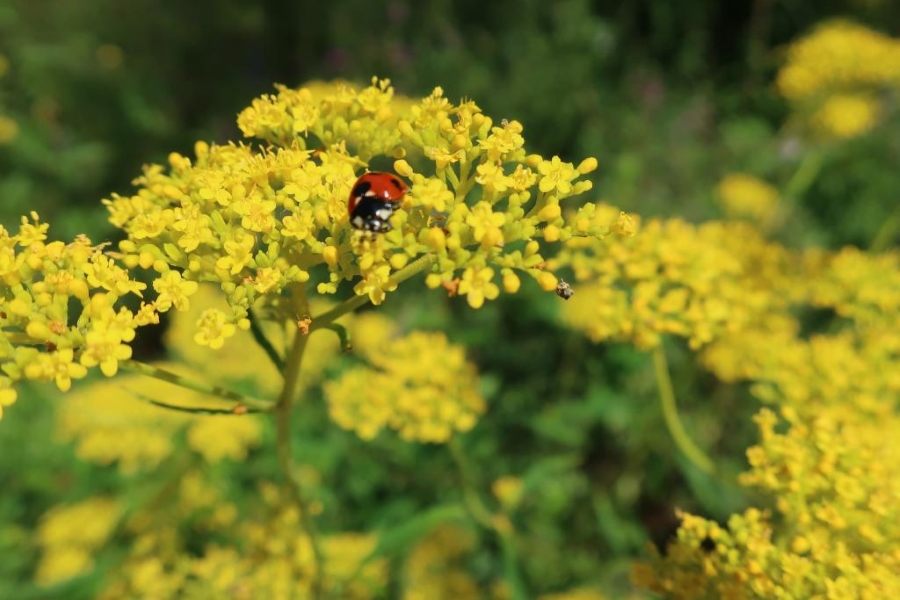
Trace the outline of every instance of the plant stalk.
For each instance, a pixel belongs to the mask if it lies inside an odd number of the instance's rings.
[[[712,460],[695,444],[684,428],[679,416],[664,348],[661,344],[653,350],[654,365],[658,391],[663,413],[667,427],[677,447],[695,466],[707,473],[712,474],[715,470],[715,466]]]

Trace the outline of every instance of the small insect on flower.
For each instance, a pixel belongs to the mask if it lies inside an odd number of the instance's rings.
[[[575,292],[571,285],[564,280],[560,279],[555,291],[556,294],[561,298],[565,300],[569,299],[573,296]]]
[[[398,208],[403,197],[409,189],[406,183],[394,174],[381,172],[370,172],[362,175],[353,186],[348,202],[348,209],[351,225],[357,229],[378,233],[390,231],[392,227],[389,220],[394,210]]]

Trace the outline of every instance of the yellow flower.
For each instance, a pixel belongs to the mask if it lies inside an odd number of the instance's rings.
[[[802,99],[826,91],[864,86],[900,85],[900,41],[858,24],[844,20],[831,20],[818,25],[811,33],[793,42],[788,49],[788,60],[777,76],[778,90],[789,99]]]
[[[165,312],[174,306],[175,310],[184,311],[189,307],[189,301],[188,296],[192,295],[197,292],[198,286],[197,282],[184,280],[180,272],[174,270],[170,270],[162,275],[153,282],[153,287],[159,295],[154,303],[159,312]]]
[[[716,340],[758,327],[769,314],[787,310],[788,298],[771,290],[785,281],[786,275],[776,273],[787,254],[785,250],[762,239],[759,232],[745,224],[712,222],[696,227],[677,219],[647,222],[635,236],[618,238],[612,245],[600,245],[574,237],[552,266],[569,265],[574,272],[578,291],[562,308],[563,319],[598,341],[609,338],[628,339],[642,349],[658,346],[662,335],[669,334],[686,337],[691,347],[696,349]],[[611,222],[619,212],[605,209],[592,215],[584,214],[585,228],[593,221]]]
[[[572,164],[562,162],[558,156],[554,156],[550,161],[543,160],[538,165],[538,170],[542,177],[539,183],[539,188],[541,192],[548,193],[556,190],[559,194],[564,195],[571,193],[572,189],[572,182],[579,174]]]
[[[397,283],[391,280],[390,275],[391,269],[390,265],[382,264],[371,269],[365,274],[365,278],[358,283],[354,289],[358,295],[368,295],[371,302],[376,305],[381,304],[386,296],[386,292],[392,291],[397,288]]]
[[[242,417],[224,416],[215,416],[199,417],[189,426],[187,436],[188,444],[208,462],[213,463],[225,458],[232,460],[241,460],[246,458],[248,449],[259,444],[262,432],[260,422],[253,416]]]
[[[811,117],[812,124],[830,138],[839,139],[848,139],[862,135],[874,128],[881,108],[879,101],[867,95],[853,94],[836,94],[829,97]]]
[[[480,308],[486,299],[491,300],[495,299],[499,294],[499,287],[493,282],[494,272],[490,267],[475,268],[469,267],[464,272],[458,286],[457,291],[460,295],[465,295],[470,306],[474,308]]]
[[[35,575],[36,582],[40,585],[45,586],[60,582],[89,571],[93,566],[93,552],[100,549],[109,538],[122,515],[122,508],[116,500],[100,497],[94,497],[72,505],[56,507],[43,516],[37,532],[37,540],[42,549],[42,556]]]
[[[510,179],[504,172],[502,166],[495,163],[486,163],[476,167],[476,182],[484,186],[485,190],[490,193],[504,193],[510,186]]]
[[[241,226],[250,231],[261,232],[265,233],[271,231],[276,223],[273,213],[277,205],[275,201],[265,200],[255,194],[233,204],[231,208],[236,213],[241,216]]]
[[[207,309],[200,316],[197,322],[196,328],[197,330],[194,336],[194,341],[201,346],[208,346],[213,349],[219,349],[224,345],[225,339],[234,335],[237,331],[237,326],[227,320],[227,316],[222,311],[215,309]]]
[[[512,510],[516,508],[521,500],[524,487],[523,481],[517,477],[506,476],[508,477],[502,477],[494,481],[492,485],[492,491],[497,498],[506,510]]]
[[[501,212],[493,212],[491,205],[486,202],[480,202],[474,206],[465,222],[472,227],[472,233],[475,240],[481,243],[482,247],[490,247],[503,244],[503,238],[502,227],[506,221],[506,215]]]
[[[53,352],[39,354],[23,368],[25,376],[30,379],[54,380],[59,389],[64,392],[70,390],[72,383],[72,379],[81,379],[87,375],[87,369],[81,364],[73,362],[75,352],[70,348],[63,348]]]
[[[432,531],[412,549],[404,564],[404,581],[403,600],[448,600],[452,599],[465,600],[474,600],[483,597],[478,585],[472,576],[468,574],[465,568],[465,560],[470,552],[474,550],[476,539],[473,531],[454,525],[442,525]]]
[[[400,339],[382,339],[380,343],[359,347],[374,368],[354,368],[345,372],[340,379],[324,384],[331,417],[341,427],[353,430],[363,439],[372,439],[385,427],[396,430],[404,439],[436,443],[446,442],[457,431],[467,431],[473,427],[479,414],[485,409],[483,400],[478,392],[474,368],[466,361],[462,349],[449,344],[443,334],[417,332]],[[363,327],[377,326],[383,332],[377,321],[363,321],[357,324]]]
[[[4,115],[0,115],[0,146],[9,144],[15,140],[18,136],[19,128],[17,121],[14,119]]]
[[[69,506],[58,506],[43,517],[37,533],[38,540],[41,545],[47,547],[75,544],[90,548],[98,548],[107,540],[122,513],[122,508],[116,500],[100,497],[95,497]]]
[[[519,121],[504,121],[501,127],[492,127],[490,135],[479,141],[478,145],[486,152],[488,160],[487,164],[492,164],[506,162],[510,160],[515,160],[515,153],[524,147],[523,126]]]
[[[212,220],[209,215],[203,213],[200,205],[190,205],[177,208],[173,211],[164,211],[137,216],[133,238],[151,238],[159,236],[168,228],[181,234],[177,238],[177,245],[187,252],[194,252],[202,244],[215,244],[216,238],[211,228]],[[152,226],[143,224],[152,222]],[[171,212],[171,219],[167,216]]]
[[[775,188],[764,181],[751,175],[740,173],[730,173],[721,180],[716,189],[717,197],[728,216],[743,218],[748,218],[757,223],[766,223],[772,216],[779,200],[779,193]]]
[[[254,236],[246,233],[241,229],[229,235],[223,245],[225,252],[216,262],[216,267],[227,272],[231,275],[237,275],[245,268],[252,258],[250,253],[256,241]]]
[[[859,136],[873,129],[884,108],[877,97],[884,89],[900,89],[900,41],[847,20],[832,20],[819,25],[810,33],[793,42],[788,49],[786,62],[777,75],[777,88],[793,105],[804,121],[809,123],[815,131],[827,138],[841,140]]]
[[[132,351],[130,346],[123,344],[122,334],[114,329],[98,328],[88,332],[85,336],[85,342],[80,361],[86,367],[99,366],[104,375],[111,377],[117,373],[119,361],[131,359]]]
[[[115,381],[102,380],[75,392],[61,406],[57,416],[57,436],[61,441],[74,442],[77,456],[83,460],[104,465],[118,463],[120,470],[128,474],[143,469],[152,469],[172,452],[175,434],[187,419],[186,415],[155,407],[131,397],[136,394],[145,397],[172,398],[173,386],[154,379],[130,376]],[[181,396],[189,395],[192,399],[196,394],[180,391]]]

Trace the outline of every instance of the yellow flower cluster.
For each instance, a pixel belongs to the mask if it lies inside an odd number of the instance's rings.
[[[755,381],[752,392],[763,401],[785,405],[810,414],[824,405],[851,407],[862,415],[882,416],[891,412],[894,400],[900,392],[900,377],[893,366],[900,357],[900,331],[897,326],[896,315],[900,309],[900,260],[899,254],[871,255],[849,248],[833,254],[813,251],[793,260],[804,263],[804,267],[779,286],[782,291],[791,288],[791,302],[832,310],[848,325],[827,335],[819,334],[803,338],[799,336],[799,324],[789,313],[775,314],[762,327],[743,330],[730,337],[721,339],[704,349],[701,358],[706,367],[725,381],[750,380]],[[789,294],[774,289],[771,293]]]
[[[443,525],[434,530],[414,547],[405,563],[403,576],[404,584],[403,600],[476,600],[484,597],[477,583],[465,569],[464,560],[475,548],[476,540],[473,532],[455,525]]]
[[[93,497],[74,504],[58,506],[43,516],[37,531],[37,541],[42,551],[42,557],[35,574],[35,581],[40,585],[50,585],[92,570],[94,563],[94,554],[107,542],[123,514],[122,508],[116,500],[102,497]]]
[[[280,326],[305,320],[306,327],[316,328],[308,296],[337,295],[343,282],[352,282],[353,293],[343,313],[358,305],[358,297],[379,304],[407,278],[427,271],[426,285],[465,297],[472,308],[520,287],[519,273],[533,277],[545,291],[556,290],[558,278],[546,269],[545,245],[578,237],[600,239],[608,232],[582,216],[593,208],[589,203],[570,219],[563,216],[560,202],[590,190],[592,183],[581,178],[598,167],[591,157],[576,166],[559,159],[526,154],[520,122],[493,122],[472,102],[450,103],[439,88],[418,102],[396,97],[388,81],[374,81],[362,89],[338,83],[298,89],[278,88],[278,94],[260,97],[237,118],[242,132],[268,143],[263,147],[240,144],[214,145],[197,142],[193,158],[171,153],[167,166],[146,166],[135,194],[104,199],[112,223],[127,234],[116,253],[93,245],[83,237],[68,245],[46,241],[47,226],[31,216],[15,235],[0,229],[0,408],[15,401],[14,384],[23,378],[53,380],[63,392],[96,365],[108,377],[116,373],[120,362],[129,358],[136,327],[159,321],[159,312],[188,310],[201,282],[213,282],[225,295],[226,306],[206,308],[196,319],[192,339],[201,346],[219,350],[240,331],[250,329],[254,313]],[[393,166],[412,186],[391,219],[392,230],[381,235],[355,231],[348,220],[348,196],[358,176],[373,160],[402,157]],[[121,306],[122,297],[152,292],[155,299],[134,311]],[[139,269],[151,288],[132,277]]]
[[[665,333],[686,338],[694,349],[756,324],[767,314],[782,307],[786,300],[770,292],[785,277],[778,270],[785,258],[783,250],[766,242],[754,228],[742,223],[711,222],[696,226],[678,219],[662,220],[648,221],[634,236],[618,236],[600,246],[591,240],[574,239],[550,265],[572,268],[579,291],[563,308],[562,317],[570,325],[585,332],[594,342],[608,339],[627,340],[644,349],[656,347]],[[607,206],[597,208],[595,219],[609,222],[614,229],[620,212]]]
[[[808,274],[806,285],[809,303],[819,308],[832,308],[839,316],[852,320],[856,326],[864,331],[877,330],[882,340],[887,342],[892,334],[896,334],[896,317],[900,311],[900,251],[877,255],[868,254],[850,246],[834,254],[827,254],[810,252],[806,258]],[[900,342],[895,337],[894,344]]]
[[[777,189],[766,182],[754,176],[743,173],[730,173],[721,180],[716,189],[716,196],[726,215],[732,218],[744,218],[758,224],[763,225],[770,221],[778,204],[780,195]]]
[[[776,84],[781,94],[810,116],[810,123],[814,129],[830,138],[845,139],[862,135],[874,127],[883,108],[882,104],[873,93],[885,88],[900,88],[900,41],[857,24],[841,19],[821,24],[809,34],[793,42],[788,49],[786,62],[778,74]]]
[[[466,360],[463,348],[451,345],[442,333],[415,332],[396,339],[388,333],[389,321],[377,316],[358,317],[353,330],[362,330],[362,343],[356,345],[357,351],[369,364],[348,369],[337,379],[324,385],[331,417],[339,426],[353,431],[363,439],[372,439],[384,428],[395,429],[404,440],[441,443],[448,441],[453,434],[470,430],[486,407],[478,388],[478,377],[473,365]]]
[[[835,94],[826,99],[811,117],[811,123],[813,127],[837,139],[850,139],[864,134],[873,129],[882,110],[880,101],[871,95],[855,93],[853,94]]]
[[[226,597],[241,600],[264,598],[276,600],[310,597],[315,565],[312,543],[301,526],[300,514],[297,508],[285,502],[277,488],[265,484],[259,492],[264,505],[259,518],[244,515],[239,526],[230,526],[241,547],[227,543],[210,543],[199,553],[187,549],[188,540],[182,537],[174,527],[143,527],[135,531],[137,538],[123,567],[119,569],[100,596],[107,599],[157,597],[210,599]],[[386,562],[380,559],[363,562],[376,547],[377,538],[371,534],[337,533],[321,537],[320,544],[325,570],[321,579],[323,590],[332,597],[362,600],[378,597],[387,580]]]
[[[555,289],[556,277],[544,271],[538,240],[555,241],[577,235],[602,235],[598,230],[574,230],[561,216],[560,201],[591,189],[591,182],[577,179],[597,167],[592,158],[578,166],[525,153],[521,125],[516,122],[493,123],[472,101],[454,105],[438,90],[418,103],[396,99],[387,81],[373,81],[373,85],[359,90],[343,85],[288,89],[258,99],[238,117],[242,132],[273,144],[262,149],[244,145],[211,146],[198,142],[193,160],[173,153],[168,172],[159,166],[148,167],[138,182],[141,188],[135,196],[107,199],[112,221],[130,236],[121,246],[129,266],[155,269],[158,283],[179,297],[186,281],[216,281],[224,290],[231,310],[213,312],[198,325],[199,343],[217,346],[246,324],[248,309],[259,301],[273,303],[285,292],[300,298],[307,282],[320,294],[335,294],[341,281],[354,281],[354,292],[380,304],[404,276],[398,273],[413,262],[432,272],[426,282],[465,296],[475,308],[500,293],[494,278],[501,273],[506,291],[516,291],[515,270],[534,276],[545,289]],[[395,162],[396,172],[412,181],[411,190],[392,219],[393,230],[380,236],[356,232],[349,224],[347,200],[360,169],[379,156],[402,156],[410,150],[420,153],[425,172],[416,172],[406,159]]]
[[[788,48],[786,62],[777,75],[777,87],[785,97],[793,100],[802,99],[822,93],[828,93],[837,89],[856,88],[864,86],[900,85],[900,41],[858,24],[844,20],[834,20],[820,24],[809,34],[793,42]]]
[[[775,428],[784,424],[768,409],[758,416],[764,442],[748,452],[753,468],[743,479],[745,484],[761,486],[775,497],[782,516],[777,522],[754,508],[730,518],[726,528],[704,518],[683,514],[677,540],[670,544],[664,558],[653,548],[651,563],[636,566],[634,576],[636,583],[671,598],[893,598],[900,594],[900,559],[897,505],[900,498],[897,445],[890,442],[900,431],[900,420],[895,416],[886,423],[857,420],[851,411],[830,407],[808,424],[791,411],[786,411],[787,433],[775,433]]]
[[[637,566],[634,579],[647,588],[673,598],[734,597],[837,597],[888,598],[900,594],[900,460],[898,400],[900,396],[900,332],[896,318],[900,296],[900,254],[868,255],[851,248],[833,254],[816,251],[793,257],[804,267],[791,275],[792,301],[834,311],[844,323],[829,333],[800,337],[798,323],[786,312],[769,321],[782,326],[740,330],[735,336],[722,337],[703,350],[703,364],[727,380],[749,379],[755,396],[777,409],[764,408],[757,416],[761,441],[747,451],[750,470],[741,476],[741,484],[757,488],[770,497],[779,513],[778,519],[755,509],[731,517],[726,527],[695,516],[683,515],[678,537],[662,556],[654,550],[650,563]]]
[[[22,379],[53,381],[62,392],[70,389],[72,381],[86,376],[89,368],[98,367],[107,377],[116,374],[120,361],[130,358],[132,341],[137,327],[158,322],[157,306],[143,302],[137,312],[120,305],[120,299],[130,296],[140,296],[146,286],[132,278],[131,274],[83,236],[68,244],[47,241],[47,226],[33,212],[29,218],[23,217],[18,233],[12,234],[0,225],[0,403],[0,409],[13,403],[17,397],[13,384]]]

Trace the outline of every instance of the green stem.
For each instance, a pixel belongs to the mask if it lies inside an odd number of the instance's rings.
[[[265,352],[269,358],[280,372],[284,372],[285,365],[283,359],[266,336],[262,329],[260,324],[254,312],[251,309],[248,313],[248,318],[250,322],[250,330],[255,340]]]
[[[504,573],[511,592],[512,600],[526,600],[530,597],[527,591],[519,566],[519,560],[515,547],[512,529],[499,526],[491,512],[484,503],[478,493],[473,473],[468,461],[456,438],[452,438],[448,444],[450,452],[459,473],[462,489],[464,504],[472,519],[486,529],[493,532],[498,536],[503,557]]]
[[[119,365],[122,369],[156,378],[190,390],[218,397],[236,404],[232,409],[242,406],[258,412],[272,411],[275,406],[270,402],[243,395],[223,387],[192,380],[164,369],[148,364],[133,360],[120,361]]]
[[[512,600],[526,600],[530,597],[527,590],[519,568],[519,561],[514,543],[513,536],[510,531],[502,531],[498,530],[503,557],[504,572],[506,580],[510,587]]]
[[[871,253],[880,253],[885,251],[900,228],[900,205],[894,211],[882,224],[871,242],[869,249]]]
[[[286,488],[292,500],[300,510],[301,525],[309,538],[315,564],[310,592],[312,600],[322,599],[324,565],[322,552],[317,531],[308,502],[299,483],[295,477],[291,444],[291,426],[292,406],[297,387],[303,355],[306,347],[308,336],[297,330],[295,334],[292,346],[285,362],[284,382],[275,407],[276,431],[276,450],[279,466],[285,479]]]
[[[459,178],[455,172],[453,163],[448,164],[443,173],[445,175],[451,189],[457,189],[460,187],[460,183]]]
[[[339,338],[341,350],[343,352],[350,352],[352,349],[352,345],[349,333],[345,327],[336,323],[332,323],[322,328],[327,329],[335,333]]]
[[[825,152],[820,149],[814,149],[805,154],[798,167],[786,185],[782,197],[780,215],[774,223],[776,229],[783,224],[813,183],[820,172],[824,162]]]
[[[825,153],[820,150],[812,150],[804,156],[799,166],[785,187],[784,196],[792,201],[800,198],[809,188],[816,178],[820,171],[823,164]]]
[[[158,400],[140,394],[134,394],[137,398],[155,406],[169,410],[194,414],[209,415],[225,415],[238,416],[246,414],[264,412],[258,409],[250,408],[240,404],[233,407],[227,408],[203,407],[178,405]]]
[[[472,472],[467,460],[459,445],[458,441],[454,438],[447,444],[460,477],[464,502],[470,514],[474,520],[485,528],[491,530],[495,530],[493,516],[477,493]]]
[[[335,321],[344,315],[351,312],[371,301],[367,295],[353,296],[339,305],[313,318],[309,330],[311,334],[315,330],[327,328]],[[392,282],[398,284],[431,267],[437,259],[434,255],[429,254],[421,257],[396,272],[391,278]]]
[[[685,430],[679,417],[674,393],[664,348],[661,344],[653,350],[654,365],[658,391],[666,424],[676,445],[681,451],[693,464],[706,473],[712,473],[716,470],[713,461],[700,449],[694,443]]]

